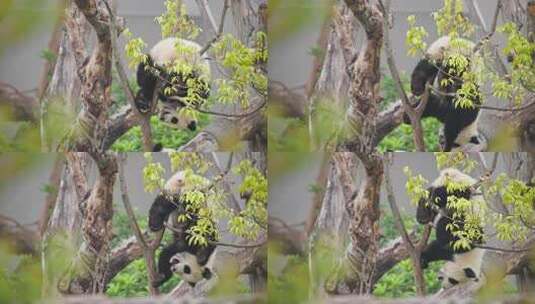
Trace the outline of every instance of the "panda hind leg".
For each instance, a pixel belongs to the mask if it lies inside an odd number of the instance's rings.
[[[457,127],[458,123],[449,121],[444,124],[444,133],[445,141],[444,152],[450,152],[455,146],[455,141],[461,130]]]
[[[429,263],[435,261],[442,260],[446,260],[453,261],[453,253],[452,249],[448,245],[444,246],[443,243],[438,241],[439,240],[434,240],[427,246],[421,254],[420,262],[423,269],[427,268]]]
[[[163,227],[165,222],[169,216],[177,207],[177,206],[164,195],[158,195],[157,197],[151,206],[149,212],[149,226],[150,230],[155,231],[160,231]]]
[[[146,62],[142,62],[138,64],[136,75],[136,79],[140,89],[137,93],[135,97],[135,102],[136,106],[140,112],[145,113],[150,110],[153,97],[157,82],[157,78],[149,67],[153,67],[153,63],[150,57],[148,57]]]

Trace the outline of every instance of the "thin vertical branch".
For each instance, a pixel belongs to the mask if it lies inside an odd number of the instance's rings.
[[[159,244],[163,235],[163,230],[157,238],[150,244],[145,240],[137,222],[134,212],[129,199],[127,186],[124,174],[124,165],[126,161],[126,154],[122,153],[119,156],[118,167],[122,201],[126,211],[131,227],[134,231],[135,236],[137,241],[141,246],[143,250],[143,254],[146,262],[149,282],[149,291],[151,295],[159,295],[159,289],[153,285],[157,281],[158,275],[155,263],[155,251]]]
[[[116,23],[115,7],[112,3],[113,9],[109,6],[109,4],[105,1],[110,17],[111,44],[116,70],[122,87],[125,93],[126,98],[132,109],[136,115],[137,119],[142,131],[143,148],[145,152],[149,152],[153,150],[152,133],[150,123],[150,117],[152,110],[145,114],[140,113],[135,103],[135,96],[128,83],[128,79],[120,60],[120,55],[118,50],[117,37],[118,35]]]
[[[215,20],[214,23],[214,28],[215,36],[199,51],[200,55],[203,55],[213,44],[219,40],[222,35],[224,28],[224,23],[226,18],[227,12],[230,7],[230,0],[225,0],[219,25],[216,29],[215,26]],[[207,12],[210,12],[210,17],[211,15],[210,9],[208,5],[208,4],[203,1],[203,3],[202,1],[203,6]]]
[[[419,105],[414,109],[411,104],[412,104],[403,88],[402,82],[399,74],[393,53],[390,36],[390,29],[392,25],[390,21],[391,11],[390,13],[391,0],[386,0],[383,14],[385,22],[384,37],[385,50],[386,52],[388,66],[392,77],[394,81],[396,90],[401,98],[405,114],[409,117],[410,122],[413,129],[413,140],[417,151],[423,152],[426,151],[423,136],[423,129],[421,123],[421,117],[427,103],[429,91],[427,88],[423,95]]]
[[[410,238],[404,225],[395,197],[390,177],[390,170],[392,159],[392,153],[388,153],[385,163],[386,170],[384,176],[388,200],[393,215],[396,228],[401,235],[405,245],[411,257],[413,265],[416,284],[416,291],[418,296],[425,296],[425,280],[423,276],[423,272],[421,267],[420,260],[422,246],[415,247]],[[422,240],[426,239],[428,236],[427,237],[423,237]]]

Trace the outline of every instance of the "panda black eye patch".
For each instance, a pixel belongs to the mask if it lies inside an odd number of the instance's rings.
[[[471,278],[476,278],[476,275],[472,268],[464,268],[463,270],[466,276],[466,277]]]
[[[448,278],[449,283],[453,285],[456,285],[460,282],[452,278]]]
[[[189,274],[191,273],[191,268],[187,265],[185,265],[183,271],[184,273]]]

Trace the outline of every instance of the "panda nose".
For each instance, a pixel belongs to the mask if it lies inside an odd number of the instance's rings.
[[[189,123],[187,127],[189,129],[192,131],[195,131],[197,126],[196,127],[196,123],[197,122],[193,121]]]

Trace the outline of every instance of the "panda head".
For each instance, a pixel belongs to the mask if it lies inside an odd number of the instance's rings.
[[[438,274],[438,279],[441,283],[442,289],[448,289],[456,285],[464,283],[471,281],[478,282],[479,280],[478,275],[475,269],[469,266],[465,267],[460,264],[455,262],[447,261],[440,270]]]
[[[180,191],[185,185],[185,171],[179,171],[175,173],[166,181],[166,182],[164,186],[164,190],[166,193],[175,195],[180,193]]]
[[[181,106],[166,102],[164,103],[162,102],[159,109],[159,119],[167,125],[173,128],[180,129],[188,129],[192,131],[195,131],[197,127],[197,119],[188,115],[184,115],[180,110]]]
[[[196,255],[186,251],[175,254],[170,260],[171,267],[171,271],[179,276],[192,287],[195,287],[196,284],[202,280],[210,280],[213,276],[213,264],[215,257],[215,251],[212,251],[205,264],[201,264],[199,257]]]
[[[453,168],[446,168],[441,171],[439,176],[431,185],[428,189],[429,197],[420,199],[417,209],[416,214],[417,221],[421,224],[425,224],[433,222],[438,213],[437,207],[440,208],[446,207],[437,205],[436,197],[447,197],[447,184],[450,182],[458,183],[467,187],[474,185],[477,181],[473,178],[457,169]],[[439,203],[446,204],[446,201],[440,201]]]

